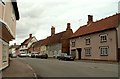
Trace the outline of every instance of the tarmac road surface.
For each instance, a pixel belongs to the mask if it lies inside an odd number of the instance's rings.
[[[19,60],[30,65],[37,75],[39,77],[118,77],[118,66],[117,62],[116,64],[100,63],[96,63],[84,62],[68,61],[64,61],[55,59],[44,59],[28,58],[19,58]]]

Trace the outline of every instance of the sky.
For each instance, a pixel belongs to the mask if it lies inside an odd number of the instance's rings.
[[[21,20],[17,21],[16,30],[16,39],[10,42],[11,45],[15,43],[19,44],[20,45],[23,41],[29,37],[29,34],[33,34],[33,36],[35,36],[37,40],[43,39],[51,35],[51,27],[54,26],[55,28],[55,32],[58,33],[66,30],[67,24],[67,23],[71,23],[71,27],[74,33],[80,26],[87,24],[88,19],[88,15],[93,15],[93,20],[96,21],[101,19],[107,17],[111,16],[117,13],[118,13],[118,3],[120,0],[17,0],[18,7],[20,15],[20,19]]]

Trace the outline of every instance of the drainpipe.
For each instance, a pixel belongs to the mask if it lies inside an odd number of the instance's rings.
[[[115,28],[116,34],[116,52],[117,58],[116,56],[117,62],[119,62],[119,58],[118,47],[118,34],[117,27]]]

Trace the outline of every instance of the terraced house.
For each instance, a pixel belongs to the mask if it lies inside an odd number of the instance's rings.
[[[71,45],[70,48],[71,54],[76,56],[76,59],[80,59],[95,60],[103,60],[112,61],[116,61],[120,60],[120,13],[118,13],[112,16],[107,17],[103,19],[99,20],[95,22],[93,22],[93,17],[92,15],[88,15],[88,20],[87,25],[81,26],[73,35],[70,40]]]
[[[14,0],[14,3],[13,0],[7,0],[7,2],[4,1],[6,0],[0,0],[0,70],[1,70],[7,67],[9,62],[8,61],[9,44],[9,41],[13,41],[11,40],[15,39],[16,33],[16,20],[19,20],[19,13],[17,4],[16,0]]]
[[[67,27],[66,30],[58,33],[55,33],[55,27],[52,26],[51,29],[51,35],[44,39],[40,40],[37,42],[32,44],[31,49],[34,51],[42,53],[47,53],[49,57],[53,57],[53,56],[58,54],[59,53],[65,53],[69,54],[70,52],[69,53],[70,48],[69,50],[70,46],[69,48],[70,45],[69,40],[70,42],[69,38],[72,36],[73,32],[71,28],[71,24],[69,23],[67,23]]]

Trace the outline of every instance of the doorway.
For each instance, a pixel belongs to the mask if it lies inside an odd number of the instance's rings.
[[[81,53],[82,49],[81,48],[77,48],[78,54],[78,59],[81,60]]]

